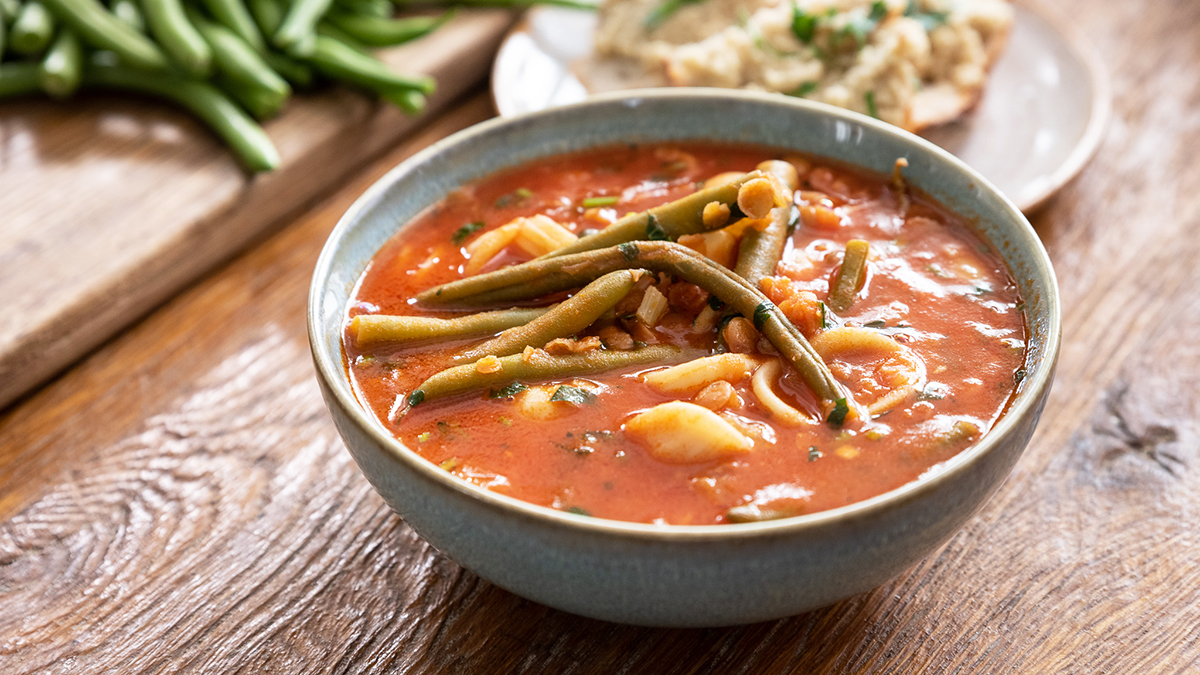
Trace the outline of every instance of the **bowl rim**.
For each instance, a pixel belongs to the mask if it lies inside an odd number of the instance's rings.
[[[1042,242],[1019,208],[984,177],[945,150],[916,135],[871,117],[822,103],[761,92],[680,87],[665,89],[635,89],[596,95],[581,102],[506,118],[496,117],[455,132],[410,156],[373,183],[346,211],[331,232],[319,255],[310,289],[307,314],[309,341],[319,379],[348,418],[393,459],[423,478],[486,507],[526,520],[585,533],[664,543],[700,542],[714,540],[786,537],[888,512],[934,491],[963,474],[995,449],[1000,439],[1014,432],[1026,415],[1034,414],[1052,380],[1061,344],[1061,303],[1055,271]],[[323,349],[320,310],[339,244],[367,211],[377,206],[394,183],[433,156],[482,135],[543,117],[568,115],[575,109],[609,105],[637,106],[644,99],[693,100],[697,98],[793,106],[863,126],[919,148],[969,175],[975,183],[998,199],[1031,245],[1033,257],[1045,267],[1050,283],[1044,291],[1047,311],[1046,356],[1033,370],[999,420],[981,441],[926,471],[917,479],[868,499],[823,511],[756,523],[683,525],[640,523],[573,514],[530,503],[477,486],[442,470],[389,434],[356,398],[340,357],[335,363]]]

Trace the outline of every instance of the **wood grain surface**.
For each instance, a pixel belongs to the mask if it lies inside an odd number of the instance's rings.
[[[1057,267],[1065,308],[1064,348],[1046,416],[1024,457],[998,495],[943,548],[891,582],[831,607],[776,622],[711,630],[653,630],[581,619],[520,599],[467,573],[422,542],[373,492],[345,452],[322,406],[310,364],[303,321],[307,285],[320,246],[338,216],[365,187],[403,155],[491,112],[485,100],[471,100],[362,174],[335,196],[168,303],[0,418],[0,672],[497,673],[1187,673],[1200,671],[1200,423],[1200,264],[1200,46],[1200,4],[1187,0],[1156,3],[1095,3],[1072,0],[1061,5],[1100,46],[1117,91],[1112,125],[1095,161],[1033,220]]]
[[[0,408],[83,354],[288,216],[297,214],[353,170],[375,158],[421,121],[345,89],[295,96],[283,114],[265,126],[283,158],[279,170],[251,178],[217,139],[185,114],[167,106],[113,95],[87,95],[63,104],[33,99],[0,103]],[[514,17],[505,10],[469,10],[427,38],[379,54],[402,71],[434,74],[441,90],[430,99],[428,118],[486,77],[494,49]]]

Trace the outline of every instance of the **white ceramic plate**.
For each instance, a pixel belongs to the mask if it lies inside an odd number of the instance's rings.
[[[1017,3],[1013,33],[978,106],[955,122],[925,131],[922,135],[955,154],[990,180],[1024,211],[1032,211],[1075,176],[1095,151],[1110,113],[1111,95],[1106,73],[1092,48],[1064,22],[1026,0]],[[663,84],[659,80],[641,73],[637,65],[596,61],[592,57],[592,35],[596,20],[593,12],[542,6],[531,10],[503,42],[493,68],[492,93],[500,116],[510,116],[583,100],[589,93]]]

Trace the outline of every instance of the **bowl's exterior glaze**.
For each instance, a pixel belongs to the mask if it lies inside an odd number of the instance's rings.
[[[500,586],[547,605],[591,617],[644,625],[709,626],[762,621],[813,609],[876,586],[936,549],[970,518],[1002,482],[1030,439],[1048,394],[1058,350],[1060,314],[1056,284],[1048,258],[1024,216],[985,181],[945,153],[918,138],[853,113],[777,96],[725,91],[656,90],[601,98],[585,104],[479,125],[428,148],[389,173],[353,206],[336,228],[318,263],[309,304],[310,339],[322,392],[348,448],[374,488],[425,539],[459,563]],[[519,502],[456,480],[395,441],[356,401],[345,376],[339,338],[347,300],[364,267],[396,228],[458,185],[539,157],[616,142],[713,139],[794,149],[886,173],[897,157],[908,157],[908,180],[974,222],[978,232],[996,245],[1013,271],[1027,305],[1030,358],[1018,398],[996,428],[981,442],[915,482],[881,496],[835,510],[770,523],[699,527],[659,527],[575,516]]]

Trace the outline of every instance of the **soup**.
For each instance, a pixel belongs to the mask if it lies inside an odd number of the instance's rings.
[[[360,400],[392,434],[426,459],[463,480],[532,503],[582,515],[661,524],[712,524],[764,520],[830,509],[874,496],[908,483],[978,441],[1000,418],[1024,372],[1026,326],[1020,297],[1000,257],[956,216],[904,184],[900,165],[890,179],[760,147],[712,144],[653,144],[612,147],[540,160],[461,187],[415,218],[379,251],[361,278],[348,309],[344,343],[348,373]]]

